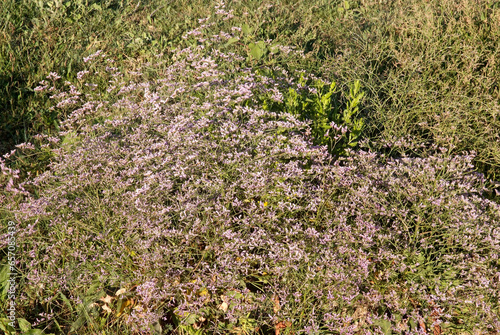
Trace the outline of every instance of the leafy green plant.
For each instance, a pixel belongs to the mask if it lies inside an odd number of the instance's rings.
[[[0,306],[4,306],[9,300],[7,299],[8,295],[9,285],[10,285],[9,280],[10,277],[9,272],[10,265],[6,264],[0,269]],[[18,329],[25,335],[55,335],[53,334],[46,334],[43,330],[37,329],[33,329],[30,323],[24,318],[20,317],[16,317],[15,321],[18,325]],[[0,330],[4,332],[4,334],[9,335],[13,335],[17,333],[15,328],[11,326],[12,321],[7,314],[3,309],[0,315]]]
[[[261,102],[265,110],[286,112],[298,116],[302,120],[311,120],[311,131],[315,145],[327,145],[330,152],[335,155],[346,155],[346,148],[355,148],[361,138],[365,123],[359,112],[360,104],[365,94],[361,89],[360,81],[353,82],[343,105],[341,92],[336,88],[336,83],[332,82],[328,85],[320,79],[312,79],[306,80],[304,74],[301,74],[297,87],[290,87],[283,93],[283,102],[278,102],[266,95]],[[257,70],[258,74],[270,75],[270,71]]]

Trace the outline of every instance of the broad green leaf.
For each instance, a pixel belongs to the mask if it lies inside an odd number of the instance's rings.
[[[248,27],[248,23],[247,25],[246,23],[241,26],[243,27],[241,27],[244,34],[249,35],[251,32],[251,30],[249,26]]]
[[[182,332],[180,333],[184,332],[185,334],[192,335],[203,335],[204,333],[202,329],[196,329],[192,326],[182,325],[177,328]]]
[[[151,331],[152,329],[153,335],[161,335],[162,333],[162,328],[159,322],[155,322],[149,326]]]
[[[8,324],[11,322],[9,319],[5,318],[1,318],[0,321],[0,330],[1,330],[6,334],[15,334],[15,329]]]
[[[258,60],[264,55],[265,51],[265,45],[264,48],[260,42],[259,42],[255,43],[250,43],[249,45],[250,51],[250,53],[254,58]]]
[[[191,313],[190,313],[185,317],[183,318],[182,322],[185,324],[190,325],[194,324],[198,321],[199,317],[198,315]]]
[[[417,326],[418,327],[416,322],[412,319],[414,318],[410,318],[408,323],[409,323],[411,331],[412,330],[417,330]]]
[[[329,92],[330,92],[334,93],[336,87],[336,83],[334,82],[332,82],[330,86]]]
[[[235,37],[231,38],[227,41],[225,45],[228,46],[235,43],[235,42],[239,41],[239,38]]]
[[[378,326],[379,326],[384,334],[385,335],[391,335],[392,333],[391,326],[391,322],[387,320],[380,320],[380,319],[373,323]]]
[[[75,322],[72,323],[71,327],[71,331],[74,332],[80,329],[85,323],[87,319],[85,314],[82,313]]]
[[[31,323],[26,320],[23,318],[17,318],[17,320],[20,330],[24,333],[29,332],[27,331],[31,330]]]
[[[50,334],[45,334],[42,330],[36,329],[32,329],[22,334],[29,335],[48,335]]]
[[[9,287],[8,286],[9,273],[10,273],[8,264],[5,264],[0,272],[0,301],[4,301]]]
[[[425,255],[421,253],[420,253],[417,258],[418,263],[421,265],[423,265],[426,261]]]
[[[250,315],[251,314],[247,314],[247,316],[238,320],[244,334],[245,333],[253,333],[253,332],[258,326],[258,322],[254,319],[249,317]]]
[[[259,41],[256,43],[261,49],[265,50],[266,49],[267,51],[266,47],[266,43],[263,41]]]

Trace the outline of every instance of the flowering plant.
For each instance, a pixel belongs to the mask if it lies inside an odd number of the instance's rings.
[[[473,172],[470,153],[451,158],[438,150],[428,158],[391,158],[369,151],[348,149],[356,142],[363,123],[355,118],[361,93],[355,84],[346,112],[330,115],[334,85],[324,94],[322,82],[312,87],[285,74],[279,81],[245,66],[245,56],[225,50],[229,34],[203,35],[202,30],[218,20],[231,19],[231,12],[219,5],[216,15],[191,32],[200,43],[173,52],[167,66],[159,65],[158,78],[146,80],[141,72],[126,72],[110,67],[100,53],[88,57],[89,69],[78,78],[87,82],[66,85],[66,96],[54,86],[55,109],[75,106],[56,139],[41,136],[38,141],[53,155],[48,170],[21,183],[15,181],[17,172],[0,165],[8,184],[0,203],[19,225],[19,236],[24,249],[17,264],[25,280],[20,302],[23,307],[45,306],[44,322],[55,321],[73,332],[97,331],[99,322],[146,335],[170,329],[180,332],[213,334],[270,332],[368,334],[378,332],[413,333],[465,327],[463,319],[487,329],[499,329],[498,302],[500,287],[498,272],[500,206],[483,197],[485,178]],[[319,139],[330,136],[335,140],[334,130],[342,133],[344,157],[336,159]],[[104,62],[110,77],[105,99],[92,89],[102,73],[98,62]],[[280,80],[317,95],[314,101],[293,88],[285,100],[280,94]],[[69,323],[53,310],[75,311]],[[37,146],[26,144],[18,150],[28,153]],[[336,119],[353,128],[344,131],[342,127]],[[52,89],[43,85],[39,92]]]

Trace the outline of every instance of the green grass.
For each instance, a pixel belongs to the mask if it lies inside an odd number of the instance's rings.
[[[204,14],[208,8],[202,1],[176,2],[170,4],[160,1],[84,1],[1,1],[0,6],[0,131],[0,152],[7,152],[15,145],[26,141],[39,132],[50,134],[57,130],[58,122],[66,116],[49,111],[46,102],[35,95],[32,89],[52,71],[59,73],[65,79],[73,79],[82,68],[84,56],[101,49],[118,62],[119,67],[131,68],[174,45],[180,41],[182,32],[192,25],[198,16]]]
[[[330,46],[326,62],[327,71],[339,81],[348,81],[355,77],[359,78],[367,91],[366,108],[370,120],[370,135],[383,140],[412,134],[418,141],[435,143],[456,152],[473,150],[477,152],[476,165],[479,171],[498,181],[500,164],[500,144],[498,132],[500,125],[500,93],[499,89],[500,69],[498,65],[500,33],[500,11],[498,3],[493,1],[393,1],[389,2],[359,1],[352,5],[351,16],[339,21],[331,20],[332,27],[322,35],[324,44]]]
[[[336,82],[346,91],[349,84],[359,79],[367,94],[362,110],[370,120],[367,130],[373,146],[380,150],[384,140],[411,135],[418,141],[435,143],[456,152],[473,150],[478,154],[475,162],[478,170],[499,182],[500,157],[499,80],[500,9],[496,1],[414,1],[410,3],[395,1],[315,1],[246,2],[236,1],[231,5],[240,21],[250,27],[252,41],[272,39],[278,44],[294,46],[305,53],[306,59],[298,58],[283,65],[291,70],[302,69]],[[81,68],[84,55],[102,48],[122,68],[132,68],[151,59],[153,55],[178,47],[184,43],[181,37],[198,19],[208,15],[211,1],[47,1],[3,1],[0,6],[0,152],[8,152],[14,145],[28,140],[36,133],[52,133],[57,130],[57,123],[66,116],[48,110],[46,101],[34,95],[33,88],[51,71],[58,72],[63,78],[72,79]]]

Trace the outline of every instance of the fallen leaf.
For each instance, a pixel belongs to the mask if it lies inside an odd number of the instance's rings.
[[[286,328],[291,326],[293,324],[289,321],[284,321],[277,323],[275,326],[275,335],[279,335],[281,331],[281,330],[286,329]]]
[[[272,300],[274,304],[273,309],[273,310],[276,314],[280,309],[280,304],[279,297],[277,295],[273,295]]]
[[[119,296],[127,292],[128,291],[124,288],[122,288],[118,290],[115,294],[115,296]]]
[[[223,302],[218,308],[224,312],[226,312],[228,308],[228,304],[225,302]]]
[[[100,306],[98,304],[94,302],[94,303],[89,304],[88,307],[89,309]]]
[[[125,309],[126,308],[133,305],[134,304],[134,300],[132,299],[120,299],[118,303],[118,311],[116,315],[118,317],[123,314],[123,312]]]
[[[116,298],[113,297],[108,295],[105,296],[107,297],[103,297],[99,299],[101,301],[105,303],[106,304],[111,304],[112,300]]]
[[[426,333],[427,335],[425,324],[423,319],[421,318],[419,321],[419,325],[423,331],[425,335]]]

